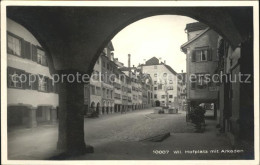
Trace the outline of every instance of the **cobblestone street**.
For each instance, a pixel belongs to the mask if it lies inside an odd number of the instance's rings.
[[[185,112],[180,112],[177,114],[152,114],[153,110],[149,109],[125,113],[126,114],[111,114],[99,117],[100,118],[85,118],[85,138],[86,144],[92,145],[94,148],[94,153],[74,158],[76,159],[91,159],[96,160],[113,159],[186,159],[217,159],[221,158],[225,159],[236,158],[238,154],[219,155],[213,154],[206,156],[202,154],[181,154],[177,155],[173,154],[163,155],[156,155],[152,152],[156,149],[172,150],[185,149],[191,150],[194,149],[230,149],[232,148],[227,138],[222,135],[217,136],[214,122],[213,120],[207,120],[206,123],[207,124],[205,133],[201,134],[193,133],[193,126],[185,122]],[[58,131],[57,125],[44,125],[33,129],[22,129],[13,131],[8,134],[8,149],[9,159],[48,159],[53,156],[59,154],[56,150],[56,146]],[[140,142],[140,140],[170,131],[171,136],[162,142]]]

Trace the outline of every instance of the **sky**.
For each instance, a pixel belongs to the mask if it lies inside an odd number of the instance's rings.
[[[128,63],[128,54],[131,54],[131,66],[141,64],[153,57],[161,58],[162,62],[166,61],[166,64],[171,66],[176,72],[180,73],[182,70],[186,73],[186,55],[180,50],[180,46],[187,41],[187,35],[184,30],[187,23],[198,22],[191,18],[183,16],[167,15],[162,15],[158,16],[154,16],[142,19],[129,25],[120,31],[112,40],[114,48],[114,57],[119,59],[119,61],[124,63],[126,67]]]

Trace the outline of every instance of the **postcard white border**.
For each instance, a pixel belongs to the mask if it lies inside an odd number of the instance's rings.
[[[254,165],[259,164],[259,7],[257,1],[2,1],[1,4],[1,152],[2,164],[27,164],[25,165],[34,164],[42,165],[45,164],[86,164],[90,163],[93,165],[98,165],[102,163],[109,164],[122,164],[120,163],[135,165],[140,163],[145,164],[161,164],[168,165],[173,163],[176,164],[196,164],[200,165],[207,164],[232,164],[236,165],[241,164],[252,164]],[[7,110],[7,92],[6,69],[7,71],[6,60],[7,60],[6,53],[6,6],[13,6],[11,5],[20,6],[89,6],[105,6],[109,7],[116,6],[158,6],[165,7],[163,6],[174,7],[182,6],[184,7],[191,6],[195,7],[204,6],[248,6],[252,6],[254,10],[254,79],[254,94],[255,136],[255,160],[219,160],[215,161],[196,160],[150,160],[146,161],[142,160],[120,161],[116,160],[116,161],[109,160],[103,161],[93,160],[71,161],[50,161],[46,160],[42,161],[38,160],[26,160],[22,161],[18,160],[8,160],[7,157]]]

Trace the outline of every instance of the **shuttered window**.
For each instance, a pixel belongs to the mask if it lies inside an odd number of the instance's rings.
[[[44,76],[40,75],[38,78],[38,90],[40,91],[47,92],[48,90],[48,78]]]
[[[22,79],[21,76],[21,75],[25,73],[23,70],[15,69],[17,68],[8,67],[7,70],[7,86],[10,88],[21,88],[21,89],[25,87],[25,84],[23,83],[24,75]]]
[[[192,63],[193,62],[199,62],[208,61],[212,61],[212,52],[210,48],[206,47],[207,48],[197,48],[194,50],[193,50],[191,58]]]
[[[7,38],[7,51],[9,54],[18,55],[16,56],[21,56],[22,54],[22,49],[21,38],[19,38],[13,35],[8,33]]]

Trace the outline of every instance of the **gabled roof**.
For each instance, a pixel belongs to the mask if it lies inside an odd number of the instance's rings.
[[[210,30],[210,28],[206,28],[206,29],[197,35],[198,36],[193,37],[193,38],[182,45],[181,44],[181,48],[184,52],[184,47],[185,47],[191,43],[196,40],[208,31]]]
[[[177,75],[177,72],[172,69],[169,65],[164,64],[165,67],[171,72],[175,75]]]
[[[159,59],[155,57],[152,57],[152,58],[146,61],[145,65],[158,65],[159,63]]]

